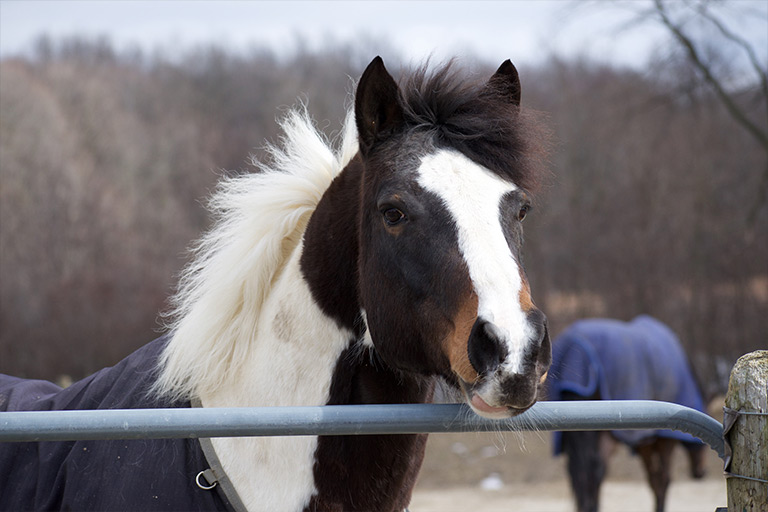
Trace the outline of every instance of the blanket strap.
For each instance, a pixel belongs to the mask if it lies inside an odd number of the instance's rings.
[[[231,481],[226,474],[216,454],[210,438],[197,438],[210,468],[200,472],[196,477],[196,484],[202,489],[207,490],[211,490],[218,486],[220,490],[235,512],[247,512],[247,509],[240,498]],[[202,407],[200,400],[195,398],[191,402],[192,407]],[[201,475],[209,485],[204,485],[201,481]]]

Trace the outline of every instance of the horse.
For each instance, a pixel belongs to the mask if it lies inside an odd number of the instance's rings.
[[[607,319],[585,319],[571,324],[553,342],[552,365],[547,382],[549,398],[553,400],[658,400],[676,403],[704,412],[704,402],[697,382],[679,340],[669,327],[652,317],[642,314],[629,322]],[[689,434],[670,430],[555,432],[554,437],[555,456],[565,452],[571,485],[579,512],[597,512],[599,504],[599,490],[607,469],[607,464],[619,441],[641,456],[649,484],[654,494],[656,512],[663,512],[670,479],[670,464],[674,447],[679,443],[685,447],[690,459],[692,478],[702,478],[705,473],[705,445]]]
[[[167,320],[168,332],[116,365],[62,390],[42,381],[0,380],[0,403],[8,410],[88,408],[285,406],[430,402],[437,382],[452,387],[479,417],[506,419],[529,409],[538,397],[552,357],[546,317],[534,304],[522,262],[523,222],[546,168],[541,125],[520,105],[521,89],[517,70],[508,59],[487,80],[470,76],[454,63],[416,68],[397,83],[378,56],[364,69],[338,142],[330,142],[318,132],[304,107],[290,111],[282,122],[282,144],[269,146],[270,160],[256,172],[222,179],[210,203],[216,222],[193,248],[193,258],[182,273]],[[0,495],[1,509],[215,510],[316,511],[364,510],[399,511],[407,507],[424,454],[426,435],[396,435],[272,437],[3,444],[0,448],[0,472],[5,476]]]

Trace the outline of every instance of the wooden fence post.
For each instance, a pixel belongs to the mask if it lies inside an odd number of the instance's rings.
[[[731,372],[728,391],[725,402],[726,410],[726,443],[730,444],[732,455],[726,467],[728,503],[728,512],[768,512],[768,350],[759,350],[740,357]],[[730,415],[732,426],[728,429]]]

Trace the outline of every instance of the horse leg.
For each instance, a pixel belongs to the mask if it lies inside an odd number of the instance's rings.
[[[700,479],[704,477],[706,473],[706,456],[707,448],[705,444],[683,443],[684,447],[688,453],[692,478],[696,479]]]
[[[599,437],[599,450],[602,460],[606,462],[615,454],[618,444],[618,442],[609,431],[601,431]]]
[[[667,438],[657,438],[649,443],[639,446],[637,450],[643,461],[646,471],[649,483],[655,496],[656,505],[655,512],[664,512],[667,488],[670,482],[670,467],[671,455],[674,447],[675,441]]]
[[[601,449],[601,438],[608,433],[588,431],[590,432],[564,432],[562,437],[563,449],[568,459],[567,465],[571,484],[576,500],[578,512],[597,512],[599,504],[599,490],[607,469],[607,459],[603,458],[611,451],[606,449]]]

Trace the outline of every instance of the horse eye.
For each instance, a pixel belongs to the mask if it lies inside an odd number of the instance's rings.
[[[518,214],[518,220],[522,222],[530,210],[530,205],[523,205],[520,210]]]
[[[403,212],[396,208],[388,208],[382,211],[386,224],[392,226],[396,225],[403,221],[406,217]]]

